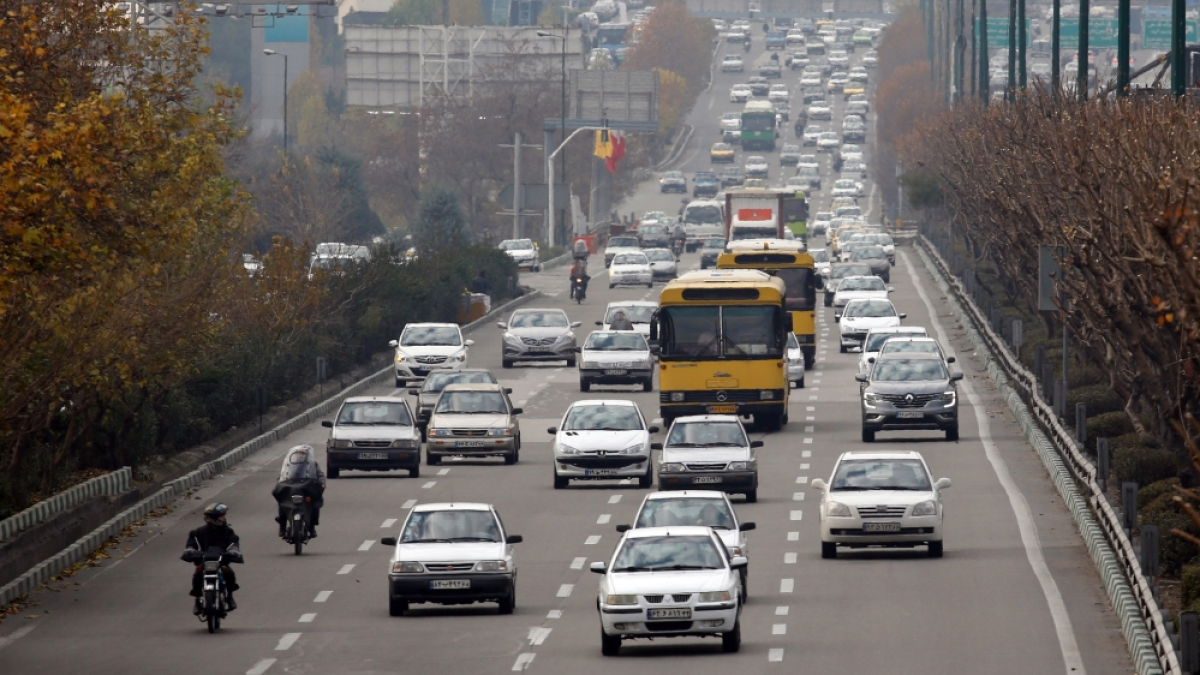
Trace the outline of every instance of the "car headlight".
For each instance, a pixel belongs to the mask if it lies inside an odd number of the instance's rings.
[[[497,561],[482,561],[476,564],[476,571],[483,572],[505,572],[510,570],[506,561],[499,560]]]
[[[728,466],[728,470],[733,471],[752,471],[756,469],[756,460],[751,460],[749,461],[739,461],[731,462]]]
[[[770,390],[762,390],[759,392],[760,400],[774,400],[775,395],[774,391]]]
[[[566,341],[573,340],[575,337],[573,333],[568,332],[561,335],[556,338],[556,342],[562,342]]]
[[[589,361],[580,361],[580,367],[584,369],[600,369],[601,365],[597,362]]]
[[[660,471],[670,473],[679,472],[683,472],[685,469],[683,463],[664,463],[660,465]]]
[[[605,596],[605,604],[610,605],[634,605],[638,604],[638,600],[637,595],[618,595],[610,594]]]
[[[828,502],[826,506],[826,515],[830,517],[851,517],[851,511],[847,505],[836,502]]]
[[[643,452],[643,446],[640,442],[639,444],[632,445],[621,450],[619,454],[639,454]]]
[[[698,602],[721,602],[731,600],[731,595],[729,591],[718,591],[714,592],[703,592],[698,594]]]
[[[883,396],[879,394],[871,393],[867,393],[864,395],[864,399],[867,404],[874,404],[883,401]]]
[[[492,436],[494,437],[512,435],[513,433],[513,429],[509,427],[498,427],[494,428],[488,428],[488,436]]]
[[[448,364],[450,362],[466,361],[466,355],[463,351],[459,353],[448,356],[447,360]]]
[[[392,566],[392,573],[409,574],[417,574],[422,573],[425,571],[423,566],[417,562],[400,562],[394,562]]]
[[[671,392],[670,395],[670,400],[673,402],[681,402],[685,400],[685,392]]]
[[[452,430],[448,429],[431,429],[433,428],[427,430],[427,435],[433,437],[447,437],[452,435]]]
[[[352,441],[344,439],[335,439],[330,442],[331,447],[339,449],[345,449],[353,447]]]
[[[521,340],[516,336],[507,332],[504,336],[504,341],[510,343],[518,345],[522,344]]]
[[[569,445],[559,444],[559,452],[564,455],[574,455],[579,454],[579,450]]]
[[[416,447],[416,442],[412,439],[397,439],[393,441],[392,446],[393,448],[397,448],[412,449]]]
[[[415,360],[411,356],[405,353],[397,352],[395,359],[396,362],[405,362]]]
[[[916,504],[913,508],[912,514],[914,517],[919,516],[932,516],[937,514],[937,509],[935,501],[931,500],[929,500]]]
[[[643,369],[652,368],[652,364],[650,360],[641,360],[633,362],[632,367],[636,369]]]
[[[952,406],[956,404],[956,390],[948,390],[942,394],[942,400],[944,406]]]

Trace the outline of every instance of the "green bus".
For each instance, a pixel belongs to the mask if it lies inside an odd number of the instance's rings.
[[[747,102],[742,113],[741,142],[742,148],[747,151],[756,150],[774,151],[775,147],[776,135],[776,114],[772,103],[768,101],[754,100]]]

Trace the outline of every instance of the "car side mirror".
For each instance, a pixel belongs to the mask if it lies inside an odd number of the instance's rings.
[[[513,392],[512,388],[510,387],[504,387],[503,390],[505,394],[512,394]]]
[[[389,346],[394,348],[398,346],[398,340],[392,340],[388,342]]]
[[[419,395],[419,390],[416,388],[409,388],[407,391],[408,394],[414,396]]]
[[[507,326],[508,327],[506,322],[497,322],[497,326],[502,329],[507,329]]]
[[[730,561],[730,567],[736,569],[743,568],[748,565],[748,559],[744,556],[733,556]]]
[[[827,485],[823,479],[819,478],[815,478],[810,481],[810,486],[815,489],[819,489],[822,490],[826,489]]]
[[[333,428],[333,422],[329,420],[325,420],[321,422],[321,426],[327,428]]]
[[[935,483],[935,487],[939,490],[943,490],[948,488],[952,486],[952,482],[951,479],[943,477],[938,479]]]
[[[907,318],[907,314],[905,313],[900,313],[899,316],[900,319],[905,319]]]
[[[651,443],[651,449],[654,450],[662,450],[663,448],[663,444],[661,443]]]
[[[876,357],[869,357],[867,360],[869,364],[874,364],[876,361]]]
[[[953,363],[957,362],[956,361],[955,357],[951,356],[952,357],[947,357],[946,361],[948,364]]]
[[[581,326],[582,322],[578,321],[576,321],[570,323],[570,327],[573,328],[577,328]]]
[[[660,346],[656,343],[650,343],[649,346],[649,350],[651,354],[655,355],[659,355],[661,351]]]
[[[590,571],[597,574],[605,574],[607,571],[607,566],[605,562],[596,561],[598,562],[593,562],[590,566]]]
[[[593,323],[597,326],[603,327],[604,325],[605,324],[601,321],[596,321]]]
[[[739,527],[739,531],[745,532],[747,531],[751,531],[756,529],[756,522],[742,522]]]
[[[840,322],[841,314],[839,313],[835,313],[835,322]]]
[[[960,372],[956,372],[951,374],[950,379],[951,382],[955,382],[963,380],[963,374],[960,370]]]
[[[523,537],[520,535],[508,535],[506,538],[506,543],[511,544],[523,543]]]
[[[472,346],[474,345],[474,341],[470,339],[464,341],[464,345],[468,347]]]
[[[519,415],[523,413],[523,409],[518,407],[519,408],[514,408],[511,410],[511,414],[514,415]]]
[[[861,373],[857,373],[856,375],[855,373],[855,380],[859,382],[867,382],[867,378],[866,374]]]
[[[754,440],[750,442],[750,448],[757,448],[764,447],[765,443],[761,440]]]
[[[632,526],[628,524],[617,524],[615,530],[619,533],[623,533],[628,531],[632,529]]]
[[[651,425],[648,429],[648,433],[654,434],[659,433],[660,429],[661,428],[655,425]]]
[[[547,433],[551,434],[552,435],[556,435],[558,430],[557,429],[557,428],[552,426],[547,429]]]
[[[569,351],[572,351],[574,353],[581,353],[581,348],[579,347],[574,347]]]
[[[890,293],[894,292],[894,287],[889,287],[891,286],[887,287],[887,292]]]
[[[396,546],[397,542],[396,538],[392,537],[383,537],[380,541],[383,546]]]

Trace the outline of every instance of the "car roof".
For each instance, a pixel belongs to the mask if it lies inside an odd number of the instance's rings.
[[[449,511],[488,511],[492,510],[492,505],[484,503],[456,502],[448,502],[446,503],[430,503],[418,504],[412,508],[412,512]]]
[[[447,327],[460,328],[459,324],[444,322],[413,322],[405,324],[403,331],[411,327]]]
[[[892,333],[896,334],[911,333],[918,334],[923,337],[926,333],[926,328],[919,326],[895,326],[891,327],[880,327],[869,329],[868,333]]]
[[[682,536],[711,536],[712,530],[706,526],[667,526],[665,527],[659,527],[639,528],[628,530],[625,534],[625,539],[640,538]]]
[[[502,386],[498,383],[453,383],[447,385],[442,392],[467,391],[489,391],[502,392]]]
[[[871,451],[848,451],[843,453],[839,456],[838,461],[846,459],[919,459],[923,460],[923,456],[918,451],[886,450],[873,450]]]
[[[344,403],[380,402],[395,403],[406,403],[405,399],[395,396],[383,395],[385,396],[359,396],[349,397],[345,399]]]
[[[927,352],[894,352],[887,354],[881,353],[876,362],[877,365],[884,361],[930,360],[931,359],[941,362],[942,358],[941,355]]]
[[[707,414],[705,415],[699,415],[683,416],[676,418],[675,423],[692,422],[739,422],[737,415],[719,414]]]
[[[588,406],[616,406],[637,408],[637,404],[633,401],[626,399],[585,399],[572,402],[569,408]]]
[[[658,491],[650,493],[646,496],[644,501],[657,500],[666,500],[687,498],[690,499],[708,499],[725,500],[727,496],[723,492],[708,490],[675,490],[671,491]]]
[[[535,313],[557,313],[565,315],[567,313],[563,310],[558,308],[522,308],[514,310],[513,315]],[[453,326],[458,324],[449,324]]]
[[[610,301],[606,307],[606,310],[617,307],[644,306],[657,307],[658,303],[654,301],[632,300],[625,301]]]

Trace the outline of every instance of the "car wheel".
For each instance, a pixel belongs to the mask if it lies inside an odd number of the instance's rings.
[[[745,498],[747,503],[757,503],[757,489],[745,493]]]
[[[605,633],[602,627],[601,634],[601,647],[602,655],[607,656],[615,656],[619,654],[622,640],[620,636],[610,636]]]
[[[406,384],[406,380],[405,380],[401,378],[397,377],[395,381],[396,383],[396,388],[403,388]]]
[[[403,616],[408,609],[408,603],[406,600],[394,598],[389,598],[389,615],[394,617]]]
[[[566,489],[569,483],[569,479],[555,474],[553,482],[554,489]]]
[[[821,542],[821,557],[824,559],[835,559],[837,556],[837,547],[835,543],[831,542]]]
[[[498,613],[501,615],[509,615],[513,614],[516,606],[516,599],[515,582],[508,595],[498,601]]]
[[[420,466],[419,462],[415,465],[409,469],[409,478],[420,478]]]
[[[616,286],[614,284],[610,283],[609,286],[610,289],[612,289]]]
[[[638,485],[639,489],[647,489],[653,486],[653,468],[647,470],[645,475],[638,478]]]
[[[846,354],[848,350],[846,346],[844,345],[840,345],[839,348],[840,353]]]
[[[653,282],[651,281],[646,284],[648,288],[652,288],[653,286]]]
[[[862,442],[867,443],[874,442],[875,438],[875,431],[868,429],[864,427],[861,432],[861,436]]]
[[[441,457],[432,453],[427,450],[426,455],[426,464],[432,466],[436,466],[440,465],[441,461]]]
[[[832,305],[832,295],[826,294],[824,298],[824,306],[827,307],[831,307]]]
[[[748,574],[744,566],[740,571],[740,582],[741,586],[740,591],[741,597],[741,601],[743,605],[748,603],[749,596],[748,591]]]
[[[726,653],[735,653],[740,650],[741,640],[740,620],[735,619],[735,623],[732,630],[722,634],[722,651]]]
[[[503,459],[505,465],[513,465],[519,462],[519,450],[515,448],[509,453],[505,455]]]
[[[506,369],[510,369],[514,366],[514,361],[509,359],[502,359],[502,367]]]
[[[576,367],[576,359],[574,358],[567,358],[566,363],[567,367],[573,368]]]
[[[340,467],[328,466],[327,469],[327,474],[328,478],[337,479],[340,475]]]
[[[959,441],[959,430],[957,426],[955,426],[946,430],[946,441]]]
[[[653,379],[648,379],[642,383],[642,392],[648,392],[653,391]]]
[[[589,392],[591,387],[591,383],[589,381],[581,379],[580,382],[580,392]]]
[[[795,385],[797,389],[801,389],[805,388],[805,380],[802,378],[795,382]]]
[[[943,557],[943,541],[932,541],[928,543],[928,557],[933,558],[939,558]]]

